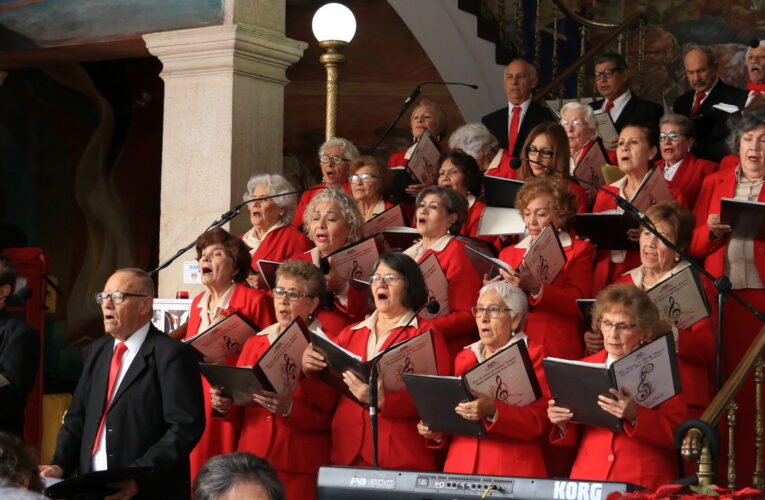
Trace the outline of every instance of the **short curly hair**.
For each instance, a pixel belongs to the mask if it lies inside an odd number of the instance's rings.
[[[649,218],[654,225],[659,222],[667,222],[671,224],[675,232],[676,237],[674,242],[681,250],[685,250],[691,241],[695,227],[696,220],[694,214],[676,201],[662,201],[652,206],[645,211],[645,215]]]
[[[440,155],[438,163],[439,170],[444,162],[448,160],[464,174],[465,182],[468,192],[475,196],[479,196],[483,188],[483,175],[475,159],[467,153],[460,151],[453,151],[451,152],[445,152]]]
[[[322,202],[332,202],[337,204],[341,210],[342,214],[349,226],[349,231],[347,244],[353,243],[361,238],[361,228],[363,223],[363,219],[356,203],[354,199],[340,188],[331,187],[327,187],[313,198],[308,204],[303,215],[305,233],[309,236],[309,230],[311,215],[314,211],[317,205]]]
[[[207,247],[213,244],[221,244],[230,258],[232,259],[235,273],[232,280],[237,283],[244,282],[249,274],[251,263],[251,257],[248,246],[239,238],[232,235],[220,227],[216,227],[199,235],[196,241],[196,256],[198,261],[201,258],[203,250]]]
[[[384,197],[390,188],[392,181],[392,175],[390,169],[387,165],[383,165],[380,160],[373,156],[361,156],[352,161],[349,171],[349,177],[355,174],[360,169],[364,167],[370,167],[377,178],[379,187],[380,194]]]
[[[295,278],[303,281],[306,288],[306,294],[315,297],[323,297],[327,293],[325,277],[319,268],[311,262],[299,260],[288,260],[279,265],[276,272],[276,279],[283,278]]]
[[[568,180],[557,176],[541,176],[537,177],[533,177],[526,181],[520,190],[515,201],[515,206],[518,210],[523,211],[533,199],[541,195],[549,195],[553,201],[553,207],[557,214],[562,228],[566,228],[574,217],[578,206],[577,196],[571,191]]]
[[[604,313],[620,308],[632,311],[637,322],[637,326],[643,336],[642,341],[649,342],[662,333],[658,309],[648,295],[633,284],[623,283],[617,283],[608,286],[599,292],[592,310],[592,332],[601,333],[600,324]]]
[[[38,472],[37,462],[32,450],[26,446],[22,439],[12,434],[5,432],[0,432],[0,480],[6,481],[8,486],[23,488],[24,487],[32,491],[39,493],[43,491],[44,486]]]
[[[280,216],[279,220],[288,226],[293,219],[298,199],[297,194],[291,194],[287,195],[284,193],[290,193],[296,190],[283,175],[273,174],[259,174],[251,177],[248,181],[246,191],[243,196],[243,201],[251,200],[253,190],[260,185],[265,185],[267,189],[267,195],[285,195],[275,197],[272,200],[283,209],[283,215]]]

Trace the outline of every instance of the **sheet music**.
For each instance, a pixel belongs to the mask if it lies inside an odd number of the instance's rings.
[[[597,124],[597,131],[598,135],[603,141],[604,145],[606,145],[607,149],[611,149],[609,146],[614,138],[618,138],[618,133],[609,112],[596,112],[595,117]]]
[[[525,267],[529,269],[539,279],[545,283],[550,283],[554,280],[565,265],[566,261],[566,257],[563,250],[554,225],[551,224],[544,228],[537,238],[526,252],[523,258]]]
[[[522,234],[526,231],[526,227],[520,212],[518,209],[510,208],[504,208],[487,206],[484,209],[480,218],[477,233],[480,236],[490,236],[499,235]]]
[[[395,205],[363,224],[362,229],[362,233],[363,237],[371,236],[381,232],[384,229],[390,227],[397,227],[404,226],[405,224],[402,211],[400,205]]]
[[[383,385],[386,390],[403,390],[405,385],[401,377],[402,373],[411,373],[437,375],[437,369],[432,336],[432,331],[428,330],[409,340],[400,347],[395,348],[381,357],[378,366],[383,381]]]
[[[255,334],[256,330],[246,321],[240,312],[237,312],[225,318],[198,335],[185,341],[209,358],[230,355],[236,355],[240,354],[245,341],[251,336]]]
[[[440,156],[440,151],[435,140],[429,130],[425,129],[414,150],[408,164],[409,170],[419,183],[434,182],[437,177],[438,167],[438,159]]]
[[[356,279],[367,281],[371,273],[372,266],[379,256],[375,238],[369,238],[348,248],[339,251],[331,255],[333,261],[339,274],[347,280]]]
[[[435,254],[431,252],[419,265],[423,275],[427,289],[428,295],[428,302],[435,300],[439,303],[440,310],[434,314],[429,313],[426,308],[420,312],[420,318],[429,319],[441,316],[450,312],[448,296],[448,282]]]
[[[538,399],[530,380],[527,368],[523,361],[518,344],[524,341],[519,341],[507,347],[473,369],[464,374],[464,378],[470,388],[504,403],[520,406],[524,406],[533,402]],[[532,376],[536,377],[532,370]]]
[[[679,390],[679,380],[676,380],[677,371],[675,349],[671,333],[664,335],[613,363],[611,368],[613,371],[617,387],[621,391],[624,387],[628,388],[633,395],[637,404],[649,408],[653,408],[664,401],[674,396]]]
[[[309,342],[303,329],[297,321],[293,321],[289,327],[278,337],[274,343],[262,357],[257,364],[274,388],[276,393],[285,394],[292,393],[298,383],[298,378],[301,367],[303,353],[307,347]]]
[[[688,263],[685,268],[651,288],[647,293],[658,309],[662,319],[680,329],[686,329],[710,314],[702,295],[704,291],[700,289],[691,267]]]
[[[630,201],[639,211],[644,212],[649,208],[662,201],[670,201],[674,200],[667,183],[660,168],[654,167],[650,173],[644,178],[633,197]]]

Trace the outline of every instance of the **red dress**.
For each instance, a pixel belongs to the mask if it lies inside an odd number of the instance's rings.
[[[710,317],[699,321],[687,329],[679,329],[677,337],[677,351],[683,398],[686,402],[688,411],[686,419],[699,418],[711,401],[713,393],[713,377],[715,369],[716,353],[716,339]],[[633,284],[640,288],[642,284],[642,272],[640,275],[629,273],[619,278],[616,282]]]
[[[303,224],[303,218],[305,210],[313,198],[320,193],[324,191],[323,189],[310,189],[312,190],[303,192],[297,206],[295,215],[292,221],[292,226],[299,229]],[[341,185],[345,193],[351,194],[350,184],[347,181]],[[327,183],[323,182],[312,187],[313,188],[323,188],[327,187]]]
[[[379,467],[415,470],[436,470],[437,463],[435,453],[426,447],[426,440],[417,433],[418,414],[407,390],[393,391],[385,390],[383,406],[378,413],[379,445]],[[310,398],[326,410],[333,408],[331,462],[336,465],[356,465],[369,466],[373,463],[371,432],[369,424],[368,410],[347,397],[341,395],[322,382],[316,375],[301,380],[302,388]],[[400,342],[432,329],[439,375],[448,375],[451,371],[451,359],[439,329],[431,321],[419,319],[400,334],[401,326],[392,330],[378,352],[388,347],[393,341]],[[367,360],[367,344],[371,331],[367,326],[348,327],[340,333],[336,343]]]
[[[729,236],[717,241],[711,240],[707,221],[709,214],[721,214],[721,197],[733,198],[736,184],[735,168],[722,169],[722,165],[720,170],[705,179],[696,204],[696,227],[688,253],[695,258],[704,260],[705,269],[714,276],[718,277],[724,274],[724,264]],[[724,309],[723,340],[723,350],[724,380],[734,369],[752,343],[763,325],[734,300],[728,299]],[[737,481],[741,486],[751,480],[754,464],[754,452],[752,434],[754,427],[754,388],[753,377],[750,373],[735,399],[739,406],[737,414],[736,451]],[[736,293],[760,311],[765,310],[765,289],[735,289]],[[765,241],[754,240],[754,264],[761,281],[765,282]],[[761,190],[757,201],[765,203],[765,188]],[[716,301],[713,297],[710,301],[716,311]]]
[[[653,489],[678,479],[677,464],[673,446],[674,429],[684,420],[686,413],[685,402],[680,394],[651,409],[639,406],[635,425],[623,422],[623,432],[615,432],[601,427],[587,426],[569,423],[563,436],[559,438],[558,427],[554,425],[551,432],[551,439],[554,444],[566,446],[578,446],[578,452],[570,475],[571,479],[599,481],[615,481],[631,483]],[[607,360],[607,351],[601,351],[582,360],[586,362],[603,363]]]
[[[448,299],[450,312],[430,320],[443,334],[452,357],[456,356],[466,346],[477,340],[476,322],[469,309],[476,303],[481,285],[481,280],[477,275],[465,249],[466,244],[454,238],[450,238],[443,249],[429,249],[418,260],[419,265],[431,252],[435,254],[449,284],[448,291]],[[410,250],[415,247],[411,247],[405,253],[409,254]]]
[[[268,260],[278,262],[282,262],[291,259],[297,254],[301,254],[313,247],[313,245],[303,232],[291,226],[283,226],[268,233],[261,242],[256,251],[252,253],[251,265],[252,269],[257,271],[257,262],[260,260]]]
[[[543,394],[537,401],[522,407],[495,401],[497,410],[496,419],[492,422],[485,420],[488,435],[483,439],[458,435],[452,435],[443,472],[453,473],[534,477],[548,477],[542,450],[541,440],[547,435],[549,427],[546,411],[549,392],[541,362],[543,355],[541,347],[530,341],[527,345]],[[458,354],[455,360],[454,376],[460,376],[478,364],[476,356],[471,348],[467,348]]]
[[[519,170],[511,168],[510,164],[512,159],[512,157],[508,151],[501,148],[496,155],[488,169],[484,173],[484,175],[504,178],[509,179],[517,179]]]
[[[524,329],[532,342],[541,345],[547,356],[571,359],[579,359],[583,352],[583,339],[579,332],[579,310],[575,300],[590,297],[592,278],[592,265],[593,247],[589,242],[569,237],[567,233],[561,232],[561,241],[567,261],[563,268],[553,282],[543,284],[541,296],[534,298],[529,294],[529,309]],[[519,267],[526,249],[512,246],[502,250],[499,257],[503,261],[509,264],[515,269]]]
[[[289,416],[272,412],[258,405],[245,407],[233,406],[225,419],[239,430],[236,441],[236,451],[253,453],[268,460],[275,469],[285,487],[287,499],[315,499],[315,490],[316,478],[319,467],[328,464],[331,438],[329,432],[332,414],[318,408],[308,400],[299,385],[293,394],[293,401]],[[237,366],[254,366],[271,344],[268,335],[258,335],[248,339],[238,360]]]
[[[487,205],[485,203],[475,200],[468,210],[467,219],[460,230],[460,234],[483,240],[491,244],[498,249],[500,248],[500,238],[497,236],[479,236],[478,232],[481,216]]]
[[[232,423],[218,420],[208,419],[202,437],[190,454],[191,479],[193,481],[202,466],[210,457],[235,451],[236,437],[238,431]],[[240,312],[258,326],[270,325],[276,321],[273,305],[273,301],[269,295],[258,290],[250,288],[243,283],[237,283],[229,301],[228,315],[236,311]],[[184,338],[190,338],[199,333],[201,319],[199,303],[205,292],[194,298],[191,306],[187,330]],[[209,391],[211,387],[206,379],[202,376],[203,396],[206,414],[210,415],[212,411]],[[236,365],[236,357],[229,357],[225,364]]]
[[[667,182],[674,199],[682,199],[685,207],[692,211],[694,209],[698,195],[700,191],[703,180],[718,169],[718,164],[714,162],[696,157],[690,151],[682,160],[672,180]],[[662,169],[666,168],[666,161],[660,160],[655,164]]]
[[[390,155],[388,161],[388,166],[392,168],[395,167],[404,166],[408,165],[408,159],[405,159],[406,151],[400,151]]]

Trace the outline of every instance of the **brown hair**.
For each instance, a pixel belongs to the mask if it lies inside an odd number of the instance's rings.
[[[561,227],[566,228],[575,215],[578,204],[576,195],[571,191],[567,180],[558,176],[547,176],[533,177],[524,183],[518,194],[515,202],[515,206],[518,210],[523,211],[533,199],[541,195],[549,195],[553,201],[553,207],[557,214],[560,221]]]
[[[662,201],[646,210],[645,215],[650,219],[653,224],[660,222],[667,222],[671,224],[675,232],[675,243],[681,250],[685,250],[691,241],[696,221],[695,216],[685,207],[675,201]]]
[[[377,178],[379,186],[379,192],[382,197],[385,195],[390,188],[392,177],[389,167],[385,166],[374,156],[362,156],[352,161],[349,170],[349,177],[354,174],[360,169],[366,166],[372,168],[374,174]]]
[[[251,257],[247,245],[239,238],[232,235],[220,227],[216,227],[201,234],[196,241],[196,247],[197,261],[201,258],[202,252],[205,248],[213,244],[221,244],[230,258],[232,259],[235,273],[233,279],[237,283],[245,281],[250,271]]]
[[[604,313],[620,308],[630,310],[635,316],[638,328],[642,334],[642,340],[648,342],[654,339],[661,332],[658,309],[645,292],[632,284],[619,283],[609,285],[598,293],[592,312],[592,322],[591,326],[593,332],[600,333],[600,324]]]
[[[552,168],[557,171],[564,172],[568,172],[570,168],[570,149],[567,135],[563,127],[558,123],[552,121],[548,121],[539,124],[532,129],[522,147],[520,154],[522,158],[529,159],[526,150],[539,135],[546,135],[553,146],[554,151],[552,161]],[[527,162],[522,162],[518,177],[521,180],[527,180],[534,177],[531,167],[531,163]],[[549,171],[543,175],[550,175]]]
[[[317,266],[309,262],[300,260],[288,260],[279,265],[276,272],[276,279],[285,278],[293,278],[301,280],[304,284],[306,289],[306,294],[315,297],[323,297],[326,293],[326,281],[322,272]]]

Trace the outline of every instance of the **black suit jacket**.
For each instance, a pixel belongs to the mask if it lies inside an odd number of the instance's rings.
[[[39,334],[29,325],[10,317],[4,309],[0,311],[0,372],[10,383],[0,388],[0,431],[9,432],[23,438],[24,416],[27,398],[33,387],[40,363],[40,341]]]
[[[633,93],[630,99],[628,100],[614,124],[617,132],[621,132],[622,128],[628,124],[649,124],[658,127],[659,120],[663,114],[663,107],[651,101],[645,100],[640,98]],[[604,99],[591,102],[591,107],[595,110],[601,109]]]
[[[129,367],[114,396],[107,414],[105,425],[108,468],[155,466],[155,471],[138,479],[139,493],[135,498],[188,499],[190,494],[189,454],[204,432],[205,419],[198,353],[192,348],[168,337],[151,325],[146,339]],[[91,451],[103,410],[107,383],[114,342],[113,337],[106,337],[95,342],[91,349],[57,440],[56,450],[52,463],[63,468],[65,476],[90,472],[92,463]]]
[[[522,146],[532,129],[540,123],[547,121],[554,121],[555,118],[549,109],[532,101],[529,106],[520,124],[518,136],[512,154],[513,157],[519,157]],[[508,149],[508,132],[509,128],[508,117],[509,112],[508,107],[504,107],[487,115],[482,118],[482,122],[497,139],[501,148]]]
[[[748,95],[747,91],[729,85],[720,80],[702,103],[693,121],[696,126],[696,139],[694,147],[694,152],[698,157],[717,162],[721,160],[729,151],[725,141],[730,131],[727,125],[729,114],[721,110],[714,109],[713,105],[721,103],[731,104],[743,109],[745,105]],[[682,115],[689,116],[695,99],[695,89],[677,97],[673,106],[674,112]]]

